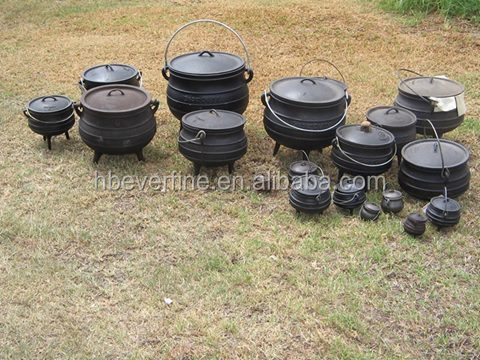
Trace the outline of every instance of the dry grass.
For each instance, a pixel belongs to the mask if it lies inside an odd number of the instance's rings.
[[[171,358],[182,359],[213,358],[345,358],[474,358],[480,356],[479,153],[480,119],[480,37],[478,28],[452,23],[447,29],[441,19],[432,18],[420,27],[406,27],[369,4],[338,0],[320,1],[164,1],[149,4],[65,1],[53,2],[3,0],[0,4],[0,124],[0,188],[0,358]],[[439,232],[430,227],[424,238],[416,240],[401,233],[400,218],[384,216],[378,223],[370,224],[340,214],[333,206],[321,217],[297,217],[288,204],[286,193],[260,195],[250,192],[113,192],[93,190],[93,172],[124,174],[165,174],[174,169],[188,174],[192,166],[177,153],[175,137],[179,126],[165,106],[165,83],[160,72],[165,39],[183,22],[204,16],[227,22],[244,36],[252,55],[256,75],[251,87],[251,102],[247,112],[250,147],[246,157],[238,163],[237,173],[248,176],[258,171],[284,169],[298,154],[283,148],[277,158],[271,158],[272,142],[263,130],[260,94],[274,78],[297,74],[302,64],[315,56],[332,60],[344,71],[353,99],[350,122],[360,121],[368,107],[391,103],[397,87],[393,69],[406,66],[430,74],[446,73],[466,85],[470,119],[447,137],[467,145],[471,149],[472,189],[460,199],[464,209],[461,224],[453,230]],[[55,139],[52,152],[28,129],[20,110],[33,95],[62,92],[77,100],[79,94],[75,84],[82,70],[90,65],[110,61],[133,63],[143,70],[146,88],[163,102],[158,115],[159,132],[146,150],[147,163],[138,163],[133,156],[103,158],[98,166],[91,165],[92,153],[73,130],[73,140]],[[179,53],[191,48],[225,48],[239,53],[240,48],[234,39],[207,25],[181,35],[172,50]],[[314,159],[322,162],[328,174],[336,173],[328,157],[315,154]],[[409,198],[404,214],[421,208],[425,204]],[[395,184],[396,165],[388,175]],[[173,305],[164,305],[163,297],[173,298]],[[311,72],[324,72],[324,68],[312,66]],[[370,193],[369,198],[379,200],[379,193]],[[224,169],[209,174],[224,174]]]

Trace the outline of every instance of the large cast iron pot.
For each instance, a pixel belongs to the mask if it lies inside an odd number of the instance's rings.
[[[150,95],[142,88],[130,85],[105,85],[88,90],[82,95],[80,104],[75,104],[75,110],[79,116],[79,132],[82,140],[95,151],[93,162],[97,163],[102,154],[123,154],[136,153],[138,160],[144,160],[142,149],[152,140],[156,131],[156,121],[154,115],[159,106],[159,101],[151,99]]]
[[[349,104],[351,99],[347,92],[347,87],[343,76],[334,65],[329,62],[322,60],[332,65],[342,77],[342,81],[335,80],[327,77],[306,77],[302,76],[283,78],[275,81],[271,84],[268,92],[264,92],[261,99],[265,107],[264,114],[264,126],[267,133],[275,141],[274,156],[278,152],[280,145],[299,150],[303,150],[307,155],[310,150],[320,150],[331,145],[332,140],[335,136],[335,132],[338,127],[345,123]]]
[[[389,131],[394,135],[397,148],[398,165],[401,161],[401,150],[404,145],[416,139],[416,125],[417,119],[415,114],[410,111],[403,108],[388,106],[378,106],[368,110],[366,116],[367,120],[373,124],[381,127]]]
[[[431,120],[439,136],[456,128],[463,122],[466,109],[464,97],[465,89],[463,85],[452,80],[443,77],[425,76],[407,69],[402,69],[399,71],[405,71],[416,74],[418,76],[404,79],[399,76],[400,80],[398,87],[398,94],[393,104],[411,111],[417,116],[416,131],[420,134],[434,135],[432,129],[426,120]]]
[[[379,127],[371,125],[368,121],[364,121],[361,125],[343,125],[336,130],[336,137],[333,141],[333,147],[331,155],[335,166],[339,169],[339,179],[341,179],[344,173],[365,176],[382,174],[388,170],[396,153],[396,147],[393,135],[389,131]]]
[[[73,105],[72,101],[67,97],[59,95],[51,95],[34,98],[30,101],[23,112],[28,121],[28,124],[32,131],[43,136],[44,141],[47,141],[48,149],[51,150],[51,137],[58,135],[65,134],[66,138],[69,139],[69,135],[68,131],[73,127],[75,120]]]
[[[184,115],[182,119],[182,127],[179,133],[179,151],[189,160],[193,162],[195,175],[199,174],[201,166],[211,167],[228,165],[230,174],[234,169],[234,162],[242,157],[247,152],[247,139],[244,131],[245,119],[242,115],[231,111],[210,109],[212,110],[199,110]]]
[[[246,110],[249,99],[249,90],[247,84],[253,79],[253,70],[250,65],[249,55],[245,43],[238,33],[228,26],[215,20],[202,19],[187,23],[176,30],[167,43],[164,56],[165,65],[161,72],[168,82],[167,93],[167,103],[172,114],[180,120],[187,113],[203,109],[221,109],[233,111],[241,114]],[[246,53],[246,62],[240,57],[231,53],[204,50],[204,51],[189,53],[178,56],[169,61],[168,52],[170,45],[173,40],[180,31],[196,23],[211,23],[219,25],[231,31],[240,41]]]
[[[124,84],[136,86],[142,86],[142,76],[141,72],[131,65],[121,64],[102,64],[86,69],[83,73],[79,82],[79,86],[82,92],[98,86],[109,85],[114,85]]]

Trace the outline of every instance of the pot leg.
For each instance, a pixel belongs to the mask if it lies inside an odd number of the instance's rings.
[[[93,162],[96,164],[98,164],[99,160],[102,155],[102,153],[95,151],[94,154]]]
[[[195,176],[199,175],[201,167],[201,165],[197,163],[193,163],[194,170],[194,174]]]
[[[278,152],[280,148],[280,144],[276,142],[274,147],[273,156],[275,156]]]
[[[137,150],[136,154],[138,161],[145,161],[145,159],[143,153],[143,149],[142,149],[138,151]]]
[[[66,139],[69,140],[70,140],[70,137],[68,131],[66,131],[65,134]]]
[[[350,216],[352,216],[354,211],[351,207],[349,210],[350,214]]]
[[[47,138],[47,142],[48,150],[51,150],[51,138],[49,135]]]
[[[401,164],[401,160],[402,160],[401,154],[398,154],[397,157],[398,166],[402,165]]]
[[[338,177],[337,182],[341,182],[340,181],[342,178],[344,174],[344,171],[343,170],[339,170],[338,173]]]
[[[306,161],[310,160],[309,159],[310,150],[303,150],[302,153],[302,159]]]
[[[234,171],[234,163],[232,162],[233,163],[229,163],[228,166],[228,170],[229,174],[232,174]]]
[[[47,137],[45,136],[43,136],[43,141],[46,141],[47,139]]]

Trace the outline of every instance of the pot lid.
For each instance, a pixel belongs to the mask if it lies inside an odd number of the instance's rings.
[[[461,208],[460,204],[455,200],[450,198],[445,198],[443,194],[439,196],[435,197],[430,200],[430,206],[431,206],[436,209],[443,212],[458,214],[460,212]]]
[[[205,109],[191,112],[184,115],[182,119],[182,125],[195,130],[218,131],[232,130],[243,127],[245,123],[245,119],[243,115],[237,113],[232,111],[215,109]]]
[[[394,142],[394,138],[393,134],[386,130],[377,126],[373,126],[368,122],[363,122],[362,124],[344,125],[339,127],[336,131],[336,135],[339,139],[352,144],[363,146],[379,146],[391,144]]]
[[[441,77],[429,77],[423,76],[421,77],[415,77],[404,79],[399,85],[399,90],[412,96],[435,97],[453,97],[459,95],[465,91],[465,89],[463,85],[447,78]]]
[[[366,116],[368,120],[377,125],[382,127],[389,128],[398,128],[407,127],[411,126],[415,124],[417,120],[416,115],[410,111],[399,107],[389,106],[378,106],[368,110]]]
[[[28,104],[28,110],[39,113],[49,113],[61,111],[66,109],[72,106],[72,101],[67,97],[59,95],[50,95],[48,96],[42,96],[31,100]]]
[[[385,190],[382,195],[383,195],[383,198],[393,201],[400,200],[404,197],[400,191],[391,189],[392,190]]]
[[[90,68],[84,71],[82,77],[85,80],[98,83],[116,83],[128,80],[136,76],[140,72],[132,66],[124,64],[102,64]]]
[[[353,178],[342,178],[338,184],[336,186],[336,190],[343,193],[347,193],[351,194],[356,193],[360,191],[363,191],[365,187],[365,182],[362,180],[357,180],[357,178],[351,179]]]
[[[273,82],[270,87],[271,94],[287,101],[303,104],[325,104],[337,102],[344,98],[345,99],[346,85],[336,80],[325,77],[290,77],[280,79]]]
[[[407,220],[413,224],[415,225],[420,224],[426,223],[427,219],[422,215],[418,213],[412,213],[407,216]]]
[[[117,112],[127,112],[143,108],[149,104],[151,100],[150,95],[144,90],[135,86],[121,84],[123,85],[105,85],[93,88],[83,94],[81,100],[82,106],[95,111],[116,113]]]
[[[303,160],[299,161],[296,161],[290,164],[289,169],[293,174],[312,174],[317,171],[318,167],[315,163],[309,161]]]
[[[169,62],[168,67],[171,71],[187,74],[201,76],[217,75],[235,72],[245,67],[245,63],[243,59],[236,55],[223,52],[217,52],[203,51],[201,52],[197,52],[181,55],[174,58]]]
[[[374,203],[370,202],[365,202],[363,205],[363,207],[366,211],[370,213],[374,213],[375,214],[380,212],[380,207]]]
[[[329,190],[329,183],[328,179],[322,176],[316,175],[304,175],[299,177],[294,180],[293,187],[294,190],[303,195],[310,196],[317,196]]]
[[[420,139],[407,144],[402,149],[402,158],[406,161],[417,166],[430,169],[442,169],[442,159],[437,139]],[[467,162],[469,158],[469,151],[462,145],[452,141],[441,139],[439,139],[446,168],[456,167]]]

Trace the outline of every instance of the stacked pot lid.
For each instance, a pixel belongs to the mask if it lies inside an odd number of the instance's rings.
[[[123,84],[137,86],[141,86],[141,72],[131,65],[123,64],[102,64],[86,69],[83,73],[79,83],[82,91],[88,90],[95,87],[104,85]]]
[[[292,186],[289,196],[290,203],[298,212],[313,213],[321,213],[328,208],[331,202],[331,195],[329,189],[329,182],[327,178],[317,175],[305,175],[295,179]]]
[[[431,200],[427,207],[426,212],[427,218],[435,225],[439,227],[449,227],[458,224],[461,214],[461,208],[458,202],[443,195],[441,195],[431,199]]]
[[[442,194],[446,186],[449,195],[454,198],[459,196],[465,192],[469,187],[470,177],[470,172],[468,167],[469,153],[467,149],[462,145],[449,140],[425,139],[423,140],[417,140],[406,145],[402,150],[402,155],[403,159],[399,170],[398,177],[399,184],[407,193],[415,197],[428,200],[433,197]]]
[[[419,236],[423,234],[425,232],[427,219],[422,215],[418,213],[412,213],[408,215],[406,219],[403,223],[404,230],[411,235],[415,236]]]
[[[434,134],[429,124],[426,120],[431,120],[437,131],[437,133],[441,135],[454,129],[460,125],[463,121],[466,109],[464,97],[465,89],[463,85],[446,77],[424,76],[407,69],[401,69],[419,76],[402,79],[398,86],[398,94],[395,100],[395,105],[411,111],[416,115],[418,120],[416,125],[417,133],[432,135]]]
[[[319,171],[319,167],[314,163],[310,161],[306,160],[302,160],[300,161],[296,161],[290,164],[288,174],[289,181],[293,181],[296,178],[300,176],[307,175],[318,175]]]
[[[354,175],[375,175],[383,173],[389,169],[396,151],[395,148],[395,138],[388,130],[372,125],[367,121],[361,124],[340,126],[336,131],[336,137],[333,142],[332,159],[336,167],[339,168],[339,178],[344,172]]]
[[[337,206],[341,208],[349,210],[352,215],[354,209],[362,205],[366,200],[366,194],[364,190],[365,186],[364,182],[359,184],[350,178],[343,178],[335,187],[333,198],[333,203]]]

